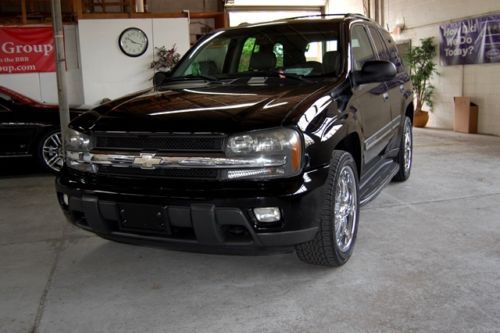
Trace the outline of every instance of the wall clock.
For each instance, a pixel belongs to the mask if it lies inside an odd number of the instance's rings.
[[[139,28],[132,27],[126,29],[120,34],[119,39],[119,46],[122,52],[128,56],[133,57],[137,57],[145,53],[148,47],[148,39],[146,34]]]

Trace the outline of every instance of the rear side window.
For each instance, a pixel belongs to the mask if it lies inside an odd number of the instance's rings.
[[[363,64],[367,61],[375,59],[375,54],[371,44],[367,33],[364,27],[360,25],[357,25],[352,28],[351,33],[351,51],[353,59],[353,64],[354,70],[358,71],[362,69]]]
[[[388,52],[389,60],[396,66],[398,73],[404,72],[405,70],[401,58],[399,54],[398,49],[391,36],[388,32],[384,30],[380,30],[381,33],[385,44],[388,50]]]
[[[387,50],[383,40],[380,34],[377,29],[373,27],[369,27],[372,38],[373,39],[378,57],[382,60],[389,60],[389,58]]]

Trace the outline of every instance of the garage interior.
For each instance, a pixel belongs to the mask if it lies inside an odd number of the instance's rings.
[[[0,164],[0,332],[335,332],[339,331],[428,332],[494,332],[500,329],[500,127],[500,63],[454,65],[446,66],[439,62],[439,51],[436,57],[438,75],[434,76],[434,104],[426,128],[414,128],[414,163],[411,178],[403,184],[389,184],[374,201],[362,208],[356,249],[348,264],[335,269],[304,265],[291,253],[262,256],[212,255],[136,246],[107,241],[73,226],[66,221],[59,207],[54,188],[54,175],[40,170],[30,158],[1,158]],[[151,86],[154,72],[148,65],[156,58],[154,47],[174,45],[182,55],[203,35],[215,29],[303,15],[361,13],[373,19],[389,31],[402,51],[419,45],[422,38],[433,37],[438,45],[441,25],[482,16],[500,14],[500,3],[496,0],[481,0],[474,3],[464,0],[282,0],[209,0],[87,1],[62,1],[67,65],[68,95],[70,106],[89,108],[105,99],[112,99]],[[0,84],[41,103],[58,104],[56,73],[1,73]],[[5,0],[0,3],[0,26],[42,26],[51,24],[50,0]],[[117,34],[130,25],[139,26],[151,36],[152,47],[141,57],[124,59],[116,43]],[[454,132],[455,112],[454,97],[467,96],[478,106],[477,133]]]

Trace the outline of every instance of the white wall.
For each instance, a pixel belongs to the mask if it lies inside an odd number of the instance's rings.
[[[451,129],[453,126],[454,112],[453,97],[461,95],[471,96],[473,102],[479,105],[479,133],[500,135],[500,63],[458,66],[439,66],[440,75],[435,78],[436,93],[434,99],[434,111],[430,115],[430,121],[428,126]],[[398,38],[403,39],[412,39],[412,45],[418,45],[420,38],[435,37],[435,42],[439,43],[439,25],[466,17],[477,16],[500,10],[500,0],[483,0],[479,1],[461,0],[386,0],[384,9],[386,21],[391,31],[396,22],[404,20],[406,28]],[[436,57],[436,62],[440,62]]]
[[[20,93],[39,101],[46,103],[53,103],[57,104],[58,100],[57,93],[56,75],[55,72],[49,72],[47,73],[33,73],[11,74],[0,74],[0,85],[5,86]],[[67,74],[69,101],[70,105],[79,105],[83,103],[83,99],[82,82],[80,68],[78,60],[78,50],[77,46],[78,42],[76,25],[64,25],[65,45],[65,50],[67,58]]]
[[[364,14],[363,4],[363,0],[328,0],[326,4],[325,13],[330,14],[355,13]],[[386,0],[389,1],[391,0]]]
[[[153,72],[149,67],[154,58],[154,47],[166,46],[170,47],[176,44],[177,50],[182,56],[189,48],[189,24],[187,18],[173,18],[159,19],[114,19],[80,20],[78,25],[65,25],[64,29],[65,37],[65,48],[67,59],[67,77],[69,100],[70,105],[83,105],[92,106],[106,98],[112,99],[139,90],[151,87]],[[46,103],[58,103],[57,92],[56,73],[0,74],[0,84],[34,99]],[[128,57],[121,52],[118,45],[118,37],[123,30],[132,26],[141,28],[148,35],[149,45],[145,54],[136,58]]]
[[[291,6],[308,7],[319,7],[324,6],[327,0],[311,0],[307,1],[301,0],[271,0],[273,1],[265,0],[234,0],[234,6],[263,6],[261,7],[270,6],[275,6],[280,7],[278,6],[287,7]],[[227,6],[230,7],[232,6]]]
[[[175,43],[179,53],[184,54],[189,48],[189,26],[187,18],[176,18],[174,19],[118,19],[80,20],[78,25],[80,54],[82,72],[84,103],[90,105],[97,103],[104,98],[112,99],[138,90],[145,89],[152,86],[153,71],[148,67],[153,60],[154,47],[165,46],[170,47]],[[137,27],[143,30],[148,37],[149,43],[147,51],[140,57],[129,57],[122,53],[118,45],[118,38],[121,32],[128,27]]]

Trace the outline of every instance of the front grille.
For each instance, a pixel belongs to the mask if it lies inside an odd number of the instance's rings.
[[[224,150],[225,136],[217,134],[213,135],[207,134],[195,134],[149,133],[113,133],[99,132],[95,134],[95,148],[102,150],[119,150],[146,151],[150,150],[166,152],[220,152]]]
[[[148,177],[148,176],[169,178],[184,179],[216,179],[218,175],[218,171],[215,169],[168,169],[164,168],[152,169],[129,168],[106,166],[99,166],[99,173],[106,175],[120,175],[131,176]]]

